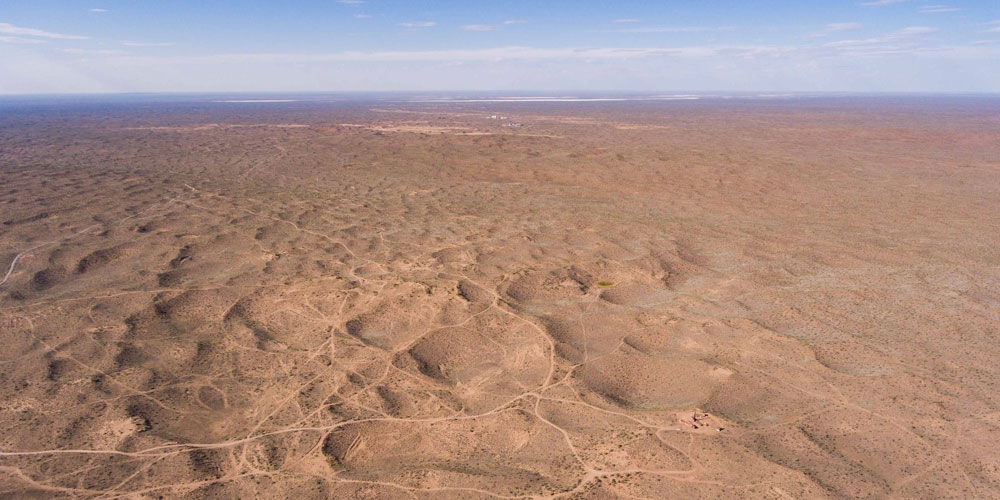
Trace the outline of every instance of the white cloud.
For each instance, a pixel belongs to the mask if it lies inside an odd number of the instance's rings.
[[[889,33],[879,36],[865,39],[853,40],[843,40],[824,44],[827,46],[853,45],[861,44],[881,43],[901,40],[938,32],[938,28],[917,26],[915,27],[908,27]]]
[[[519,19],[508,19],[503,22],[503,24],[507,25],[518,24],[523,24],[527,23],[527,20]]]
[[[890,34],[888,36],[897,38],[900,37],[905,37],[935,33],[941,31],[937,28],[918,26],[914,27],[907,27]]]
[[[864,26],[860,23],[854,22],[847,22],[845,23],[831,23],[826,26],[826,31],[833,32],[837,32],[852,31],[860,29]]]
[[[96,50],[73,48],[67,48],[62,51],[69,54],[92,55],[120,55],[125,53],[120,50]]]
[[[734,26],[718,26],[714,27],[694,26],[649,26],[651,27],[628,28],[624,28],[608,30],[604,30],[605,32],[628,33],[683,33],[706,32],[734,31]]]
[[[612,22],[616,23],[635,23],[640,22],[640,20],[635,18],[624,18],[620,19],[617,19]]]
[[[931,27],[916,26],[905,28],[878,36],[862,39],[854,39],[842,40],[826,43],[821,47],[836,51],[841,54],[856,56],[878,56],[890,54],[900,54],[907,53],[912,54],[936,50],[934,45],[929,44],[923,37],[930,34],[937,33],[939,29]]]
[[[1000,45],[945,45],[936,36],[921,38],[917,30],[901,30],[876,39],[900,38],[920,42],[908,49],[878,46],[827,47],[819,44],[769,45],[713,45],[592,48],[580,47],[544,48],[516,46],[475,49],[308,53],[252,53],[189,55],[114,54],[48,58],[12,47],[0,59],[0,93],[131,91],[269,91],[514,89],[565,90],[586,81],[590,90],[656,90],[683,88],[705,91],[758,89],[772,91],[970,91],[996,92],[999,70],[990,62],[1000,59]]]
[[[108,12],[108,9],[100,8],[93,8],[89,9],[90,12],[99,13],[103,13]]]
[[[126,41],[122,41],[121,44],[125,46],[140,47],[166,47],[175,45],[175,42],[142,42]]]
[[[823,30],[816,33],[811,34],[809,38],[819,38],[833,35],[832,34],[859,30],[864,26],[860,23],[854,22],[840,22],[836,23],[831,23],[826,25]]]
[[[875,1],[864,2],[859,5],[870,7],[890,5],[894,4],[903,3],[910,1],[911,0],[873,0]]]
[[[470,31],[481,31],[479,32],[487,31],[491,31],[495,29],[493,26],[485,25],[481,25],[475,24],[473,25],[468,25],[462,26],[461,30]]]
[[[46,43],[43,40],[31,39],[20,37],[0,36],[0,42],[10,43],[27,44],[37,44]]]
[[[153,62],[221,64],[226,63],[270,64],[291,63],[352,62],[484,62],[527,60],[627,60],[656,57],[706,58],[721,55],[747,57],[788,53],[798,50],[793,46],[749,45],[721,45],[713,46],[579,48],[540,48],[521,46],[512,46],[482,49],[421,50],[403,51],[380,51],[368,52],[354,51],[314,54],[261,53],[237,54],[222,54],[202,56],[124,56],[116,59],[141,65]]]
[[[353,16],[357,19],[368,19],[372,17],[371,15],[365,14],[356,14]]]
[[[0,34],[5,35],[18,35],[57,39],[87,39],[90,37],[55,33],[49,32],[37,29],[21,27],[6,23],[0,23]]]
[[[398,23],[399,26],[409,28],[423,28],[432,27],[437,25],[437,23],[432,21],[425,22],[410,22]]]
[[[957,12],[965,9],[943,5],[931,5],[929,6],[923,6],[919,8],[919,12],[923,14],[934,13],[942,13]]]

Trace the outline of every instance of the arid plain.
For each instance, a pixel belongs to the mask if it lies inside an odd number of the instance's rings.
[[[1000,498],[1000,102],[994,97],[802,97],[602,102],[398,102],[393,99],[251,103],[192,98],[0,102],[0,495],[10,497],[253,498]]]

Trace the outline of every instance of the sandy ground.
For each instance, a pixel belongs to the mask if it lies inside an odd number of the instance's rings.
[[[378,104],[220,104],[8,109],[0,119],[0,430],[0,493],[11,497],[384,498],[983,498],[1000,496],[1000,341],[1000,104],[994,99],[866,98],[763,102]],[[524,124],[516,129],[489,117],[498,113]]]

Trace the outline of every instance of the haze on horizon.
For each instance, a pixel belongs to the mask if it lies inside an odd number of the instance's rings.
[[[744,91],[1000,92],[1000,7],[995,1],[881,0],[809,3],[786,1],[742,2],[717,0],[690,4],[660,4],[628,0],[616,2],[529,1],[491,2],[363,0],[212,2],[175,2],[43,0],[0,4],[0,94],[143,92],[206,92],[395,90],[400,91],[453,90]]]

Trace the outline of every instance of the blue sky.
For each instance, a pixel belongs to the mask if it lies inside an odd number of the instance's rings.
[[[401,90],[695,91],[704,92],[749,91],[1000,92],[1000,0],[723,1],[707,0],[696,2],[522,0],[492,1],[299,0],[275,1],[10,0],[0,3],[0,94],[46,93]]]

